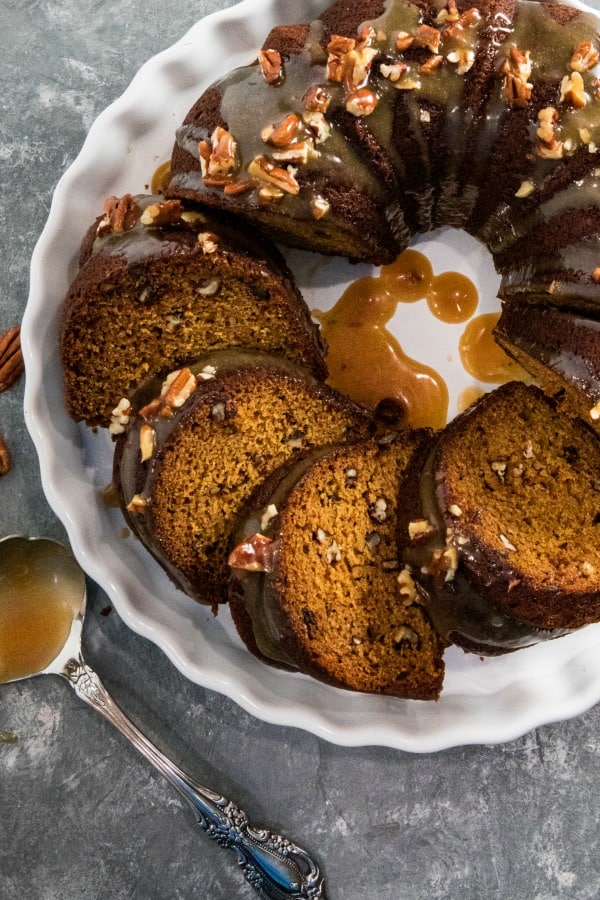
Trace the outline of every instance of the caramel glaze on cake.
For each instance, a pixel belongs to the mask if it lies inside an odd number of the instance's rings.
[[[400,536],[404,560],[413,570],[428,598],[426,607],[441,635],[469,649],[491,654],[505,652],[556,636],[600,619],[600,441],[584,423],[556,411],[554,404],[538,389],[512,381],[482,398],[438,435],[430,449],[407,474],[402,493],[406,501],[400,511]]]
[[[233,230],[212,213],[187,209],[178,201],[165,201],[162,196],[127,196],[108,200],[105,214],[89,229],[82,244],[80,269],[65,299],[60,342],[67,406],[70,416],[91,425],[109,426],[113,409],[148,375],[171,370],[209,351],[232,346],[278,353],[302,363],[320,377],[326,376],[322,344],[309,313],[279,252],[265,240],[252,239],[240,225]]]
[[[397,531],[398,484],[413,454],[430,439],[429,431],[397,433],[346,447],[314,451],[291,465],[284,466],[257,489],[247,506],[231,557],[230,607],[235,624],[250,650],[266,661],[303,672],[328,683],[351,690],[425,700],[438,698],[444,675],[443,646],[417,598],[412,578],[398,580]]]
[[[386,3],[382,0],[367,0],[358,4],[335,3],[312,25],[287,26],[271,31],[258,62],[235,71],[208,89],[188,113],[174,147],[169,195],[184,197],[231,211],[249,218],[284,242],[379,263],[392,261],[412,233],[442,224],[463,224],[462,199],[453,182],[464,152],[463,133],[485,100],[484,86],[494,71],[496,46],[502,42],[506,29],[500,24],[509,18],[514,2],[497,0],[470,6],[462,1],[437,8],[424,2]],[[224,148],[229,150],[229,166],[223,162]],[[255,109],[265,110],[257,124]]]
[[[598,28],[595,15],[560,3],[511,0],[427,4],[421,0],[366,0],[352,4],[335,2],[314,23],[274,28],[255,63],[234,71],[210,87],[197,101],[178,133],[172,159],[170,194],[227,210],[252,221],[282,242],[377,263],[389,262],[414,234],[442,225],[462,226],[499,254],[520,238],[532,238],[524,253],[530,268],[519,266],[524,291],[538,248],[535,239],[540,217],[548,222],[566,209],[596,206],[596,140],[600,135],[600,101],[597,96]],[[576,271],[575,282],[592,277],[591,255],[563,222],[559,238],[548,245],[554,269],[538,273],[546,288]],[[585,201],[572,186],[580,179],[586,180]],[[586,234],[593,242],[597,227],[589,216]],[[591,285],[589,301],[597,304],[599,287]],[[507,294],[514,288],[510,269],[505,274]],[[570,249],[562,266],[561,241]],[[264,110],[257,123],[255,109]]]
[[[280,357],[231,350],[206,356],[192,367],[179,370],[164,381],[155,378],[142,387],[132,402],[133,408],[126,431],[117,438],[113,476],[126,519],[132,529],[180,588],[201,602],[212,606],[226,600],[227,556],[232,530],[241,508],[255,486],[276,467],[305,448],[360,438],[374,432],[373,420],[368,412],[318,381],[305,370]]]
[[[531,374],[547,394],[554,397],[562,410],[568,414],[575,414],[594,428],[600,428],[600,321],[555,308],[511,303],[503,304],[502,313],[494,331],[495,341],[527,371]]]

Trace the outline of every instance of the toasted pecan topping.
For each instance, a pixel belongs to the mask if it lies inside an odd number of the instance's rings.
[[[581,73],[589,70],[597,64],[600,58],[600,53],[591,40],[585,40],[578,43],[575,47],[570,63],[570,67],[573,71]]]
[[[528,80],[531,75],[532,65],[529,51],[523,51],[512,45],[508,56],[503,62],[500,68],[500,73],[504,76],[502,92],[503,98],[509,106],[525,107],[531,98],[533,86]]]
[[[281,84],[285,76],[283,61],[280,52],[274,49],[265,49],[259,51],[258,58],[260,68],[264,77],[268,84],[273,85]]]
[[[141,215],[141,210],[135,201],[134,196],[128,193],[120,197],[112,195],[107,198],[104,203],[104,216],[97,226],[96,235],[101,236],[115,232],[120,233],[131,229],[138,221]]]

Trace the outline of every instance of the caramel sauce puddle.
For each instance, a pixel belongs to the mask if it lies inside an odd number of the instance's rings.
[[[472,315],[478,304],[477,290],[471,281],[459,273],[447,272],[435,277],[430,263],[424,255],[414,250],[405,250],[393,264],[381,267],[379,275],[359,279],[351,284],[329,312],[314,310],[313,315],[320,322],[323,335],[328,347],[329,384],[372,409],[390,398],[400,404],[404,412],[402,424],[406,426],[442,428],[447,422],[449,396],[445,381],[434,369],[409,357],[386,326],[395,314],[399,303],[411,303],[425,299],[432,314],[444,322],[453,323],[465,321]]]

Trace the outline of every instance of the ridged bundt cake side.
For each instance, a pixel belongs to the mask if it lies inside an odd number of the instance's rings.
[[[527,371],[531,374],[548,395],[555,397],[564,413],[578,416],[594,428],[600,428],[600,321],[555,308],[528,304],[510,303],[503,305],[501,316],[494,330],[496,342]]]

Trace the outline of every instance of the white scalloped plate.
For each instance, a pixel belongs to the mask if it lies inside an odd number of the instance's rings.
[[[257,717],[270,722],[303,728],[325,739],[342,745],[380,745],[424,753],[460,744],[502,742],[518,736],[537,725],[577,715],[600,699],[600,626],[502,658],[482,660],[451,648],[447,653],[447,677],[441,699],[435,704],[356,694],[328,687],[303,675],[283,673],[260,663],[241,645],[225,608],[216,617],[175,590],[138,542],[124,535],[121,514],[103,504],[101,493],[111,479],[111,445],[105,433],[95,434],[69,420],[64,411],[57,343],[61,301],[73,276],[80,238],[109,194],[144,191],[156,167],[170,155],[174,131],[195,99],[210,82],[233,67],[251,61],[272,24],[315,19],[327,3],[322,0],[249,0],[198,22],[179,42],[144,65],[124,94],[97,118],[79,155],[56,187],[49,218],[32,257],[30,295],[23,322],[22,338],[27,370],[24,414],[38,453],[46,497],[66,527],[76,558],[91,577],[102,586],[127,625],[159,646],[188,679],[228,696]],[[412,356],[435,367],[449,383],[452,414],[460,391],[468,382],[457,364],[457,339],[463,327],[442,325],[420,303],[404,306],[390,327]],[[459,268],[479,285],[482,296],[479,312],[494,308],[497,279],[482,249],[459,233],[446,232],[418,242],[431,258],[435,272]],[[341,294],[347,283],[370,269],[292,251],[288,256],[311,308],[328,308]]]

